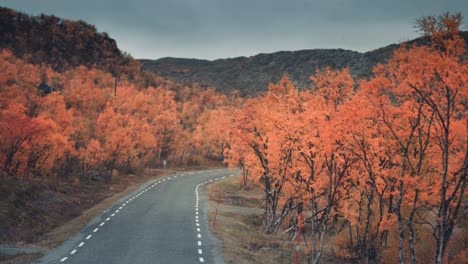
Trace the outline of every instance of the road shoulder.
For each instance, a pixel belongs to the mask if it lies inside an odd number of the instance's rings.
[[[257,263],[263,264],[288,263],[292,261],[293,244],[283,239],[278,235],[268,236],[261,231],[262,209],[257,206],[261,204],[262,194],[261,190],[254,188],[248,191],[240,190],[239,183],[239,177],[234,177],[220,181],[208,186],[207,190],[210,200],[208,213],[210,221],[210,227],[215,236],[222,242],[221,251],[226,263],[234,263],[238,264]]]

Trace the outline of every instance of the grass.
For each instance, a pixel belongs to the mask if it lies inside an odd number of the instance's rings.
[[[30,263],[42,257],[42,254],[40,253],[26,253],[22,254],[19,254],[11,256],[0,256],[0,263],[5,264],[13,264],[26,263]]]
[[[226,263],[231,264],[252,264],[256,263],[265,264],[272,264],[295,263],[296,243],[289,238],[290,233],[282,234],[285,230],[284,226],[280,228],[277,233],[269,235],[265,234],[262,227],[263,200],[264,194],[262,190],[253,183],[250,184],[250,190],[241,190],[238,177],[215,182],[215,183],[208,186],[208,193],[210,201],[209,208],[209,217],[212,231],[215,235],[222,243],[222,252]],[[338,259],[333,252],[334,248],[329,241],[325,245],[323,254],[320,263],[334,264],[343,263],[352,263],[343,259]],[[302,264],[307,263],[307,257],[306,250],[308,246],[302,240],[298,252],[298,263]],[[216,213],[216,226],[213,225],[214,217]],[[332,239],[328,234],[326,240]]]
[[[271,264],[294,263],[294,243],[283,238],[279,235],[266,235],[263,231],[261,226],[262,222],[262,209],[258,206],[262,204],[262,192],[259,188],[254,188],[248,191],[240,190],[239,185],[239,179],[235,178],[230,178],[208,186],[208,192],[210,200],[209,211],[209,217],[212,231],[215,235],[222,243],[222,252],[226,263],[246,264],[250,263]],[[304,263],[304,256],[301,256],[301,263]],[[216,227],[213,222],[216,214]]]

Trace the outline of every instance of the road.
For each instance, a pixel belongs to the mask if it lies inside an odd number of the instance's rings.
[[[40,260],[41,264],[57,263],[78,264],[138,264],[161,263],[165,264],[206,263],[224,263],[219,250],[219,242],[210,234],[207,211],[207,197],[204,191],[207,184],[233,175],[234,171],[227,169],[198,171],[180,173],[157,179],[147,183],[118,202],[111,208],[88,224],[80,233],[49,253]]]

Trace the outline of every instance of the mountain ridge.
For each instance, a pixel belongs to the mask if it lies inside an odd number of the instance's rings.
[[[340,69],[348,67],[354,78],[359,79],[369,78],[372,73],[372,69],[376,64],[385,62],[401,44],[410,45],[424,45],[430,42],[427,37],[422,37],[398,44],[392,44],[366,52],[360,52],[341,48],[333,49],[309,49],[293,51],[280,51],[272,53],[262,53],[248,57],[244,56],[212,60],[166,57],[155,60],[139,59],[143,69],[154,73],[164,78],[180,83],[198,83],[203,86],[210,86],[224,92],[230,92],[238,89],[242,95],[250,96],[265,91],[269,83],[277,82],[283,75],[287,74],[298,87],[303,88],[310,86],[311,82],[309,78],[317,68],[329,67]],[[461,36],[468,43],[468,32],[462,31]]]

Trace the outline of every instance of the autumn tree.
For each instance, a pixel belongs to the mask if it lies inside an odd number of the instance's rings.
[[[405,262],[405,224],[407,227],[409,252],[411,263],[416,263],[414,239],[414,222],[421,222],[432,226],[437,248],[434,259],[435,263],[442,263],[445,249],[457,220],[464,195],[466,180],[467,152],[466,85],[467,64],[463,58],[464,44],[458,35],[461,16],[446,14],[438,18],[430,17],[419,20],[420,25],[432,38],[432,45],[423,47],[403,47],[398,50],[386,65],[381,65],[375,68],[376,76],[366,88],[374,96],[380,119],[387,129],[389,143],[394,146],[391,174],[395,185],[392,191],[396,200],[390,199],[390,205],[397,215],[400,241],[399,246],[399,254],[400,264]],[[436,216],[427,211],[435,210]]]
[[[395,220],[392,213],[392,207],[387,204],[391,195],[390,190],[393,185],[393,181],[389,176],[389,169],[392,165],[392,148],[386,143],[388,138],[385,136],[383,124],[378,120],[373,102],[369,96],[361,89],[348,101],[342,107],[342,113],[339,118],[343,128],[342,141],[347,142],[346,149],[357,161],[349,179],[351,184],[348,190],[348,198],[342,201],[342,213],[349,226],[348,242],[339,245],[342,251],[337,253],[348,258],[364,258],[369,262],[378,258],[382,245],[386,243],[389,231]]]
[[[247,166],[255,179],[259,181],[263,187],[264,195],[264,224],[266,233],[271,233],[276,231],[289,213],[298,205],[294,203],[294,193],[289,191],[288,182],[292,172],[291,167],[292,149],[287,138],[282,135],[281,128],[284,128],[284,119],[291,112],[286,112],[282,115],[278,115],[283,111],[288,111],[287,106],[284,102],[289,97],[296,97],[298,92],[288,78],[285,77],[277,84],[269,86],[269,92],[264,96],[258,99],[247,100],[242,110],[237,112],[234,116],[231,146],[231,150],[243,151],[248,150],[252,155],[242,155],[244,166]],[[238,159],[230,158],[229,161],[236,163]]]
[[[197,121],[198,125],[194,134],[194,139],[200,149],[202,146],[202,155],[208,156],[214,159],[224,160],[224,150],[228,147],[230,132],[229,130],[231,122],[231,114],[233,109],[229,107],[221,107],[211,110],[207,110],[201,115]]]
[[[308,106],[310,113],[305,115],[313,117],[308,121],[310,134],[301,139],[303,145],[300,157],[308,166],[302,175],[307,176],[301,179],[307,186],[307,193],[305,197],[308,201],[312,214],[310,218],[312,248],[308,263],[319,263],[322,255],[325,242],[325,235],[336,219],[343,214],[341,204],[349,194],[345,191],[350,189],[349,176],[357,159],[346,149],[348,143],[342,139],[346,132],[346,126],[340,121],[341,106],[353,96],[354,82],[347,69],[336,71],[326,68],[318,71],[311,79],[313,83],[313,95]]]

